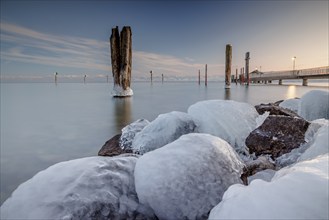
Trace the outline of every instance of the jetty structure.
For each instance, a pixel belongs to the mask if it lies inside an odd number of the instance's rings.
[[[110,39],[111,56],[112,70],[114,85],[112,93],[113,97],[128,97],[133,95],[133,90],[130,88],[131,84],[132,59],[132,34],[130,26],[124,26],[119,34],[118,26],[114,27],[116,28],[112,28],[112,33]]]

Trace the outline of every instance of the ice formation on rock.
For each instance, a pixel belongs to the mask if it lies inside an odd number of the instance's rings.
[[[151,207],[156,215],[160,219],[203,219],[207,218],[209,210],[220,201],[225,190],[231,185],[235,183],[241,183],[240,176],[244,165],[232,147],[225,141],[217,137],[207,134],[200,134],[194,133],[182,136],[177,140],[161,148],[147,153],[140,157],[136,165],[135,172],[135,180],[136,190],[140,202],[146,206]]]
[[[247,153],[245,144],[245,140],[249,133],[254,130],[257,126],[256,119],[259,115],[253,106],[249,104],[234,101],[218,100],[210,100],[208,101],[204,101],[198,102],[194,104],[188,108],[188,114],[192,116],[197,126],[197,131],[201,133],[206,133],[214,135],[221,138],[225,140],[239,152]]]
[[[120,139],[120,147],[124,149],[130,149],[134,138],[137,133],[138,133],[146,126],[151,123],[148,120],[144,119],[138,119],[138,120],[126,126],[122,129],[122,133]]]
[[[1,208],[1,219],[135,219],[136,217],[147,218],[147,215],[141,214],[141,212],[147,213],[147,209],[140,205],[135,190],[133,173],[137,158],[132,156],[126,157],[120,156],[111,158],[107,157],[91,157],[73,160],[56,164],[37,174],[31,179],[22,184],[15,190],[10,198],[5,201]]]
[[[289,99],[285,100],[279,104],[279,106],[284,108],[289,109],[297,113],[298,112],[299,102],[300,104],[300,99],[294,98],[293,99]]]
[[[281,219],[328,219],[329,192],[328,171],[328,153],[310,160],[297,163],[291,167],[287,167],[277,171],[271,181],[267,182],[260,180],[254,180],[247,186],[236,184],[230,187],[225,193],[221,202],[216,207],[212,209],[210,214],[209,219]]]
[[[307,120],[313,120],[322,118],[329,119],[329,92],[325,91],[316,90],[312,90],[301,97],[298,112],[298,114]]]
[[[191,116],[185,113],[181,112],[174,111],[169,113],[159,115],[157,118],[144,128],[141,132],[137,133],[132,143],[133,152],[141,154],[154,150],[163,146],[177,139],[182,135],[194,132],[196,126]]]

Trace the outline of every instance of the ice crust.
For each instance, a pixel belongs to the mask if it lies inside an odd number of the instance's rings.
[[[17,188],[9,199],[7,199],[1,207],[1,219],[132,219],[137,216],[137,210],[141,210],[144,208],[139,204],[134,185],[134,169],[137,158],[132,156],[128,157],[90,157],[63,162],[54,165],[45,170],[38,173],[31,179],[22,184]]]
[[[126,126],[122,129],[122,134],[120,138],[120,147],[123,149],[130,149],[134,138],[137,133],[138,133],[146,126],[151,123],[148,120],[144,119],[138,119],[138,120]]]
[[[300,103],[300,99],[294,98],[293,99],[289,99],[285,100],[279,104],[279,106],[293,111],[297,113],[298,112],[298,108]]]
[[[186,113],[174,111],[169,113],[159,115],[157,118],[144,128],[141,132],[137,133],[132,143],[133,152],[141,154],[154,150],[163,146],[177,139],[182,135],[194,132],[196,126],[191,116]]]
[[[298,112],[298,114],[307,120],[313,120],[322,118],[329,119],[329,92],[325,91],[316,90],[312,90],[301,97]]]
[[[197,126],[197,131],[201,133],[207,133],[221,138],[228,142],[232,146],[239,152],[247,153],[245,142],[245,140],[251,131],[252,131],[258,126],[256,120],[259,115],[254,107],[250,104],[233,101],[221,100],[210,100],[208,101],[204,101],[198,102],[194,104],[188,108],[188,114],[192,116]]]
[[[231,146],[225,141],[217,137],[207,134],[199,134],[196,133],[184,135],[177,140],[161,148],[147,153],[140,157],[136,165],[135,172],[135,176],[136,192],[141,203],[152,208],[159,219],[202,219],[206,218],[210,209],[220,201],[223,194],[230,185],[241,182],[240,175],[242,172],[243,164]]]
[[[328,191],[329,187],[328,176],[328,153],[310,160],[297,163],[291,167],[287,167],[277,171],[270,183],[262,180],[253,180],[248,187],[240,184],[236,184],[230,187],[225,193],[223,197],[222,202],[212,209],[210,214],[209,219],[296,219],[328,219],[328,201],[329,195]]]
[[[124,90],[121,86],[117,85],[114,85],[113,89],[111,93],[112,96],[117,97],[125,97],[132,96],[133,94],[133,90],[129,87]]]

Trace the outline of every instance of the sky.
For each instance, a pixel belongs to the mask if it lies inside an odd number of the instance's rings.
[[[46,1],[26,0],[1,0],[1,81],[20,80],[40,81],[53,79],[54,72],[69,79],[79,79],[85,74],[91,78],[103,78],[107,75],[112,75],[110,58],[109,39],[113,27],[131,26],[132,30],[133,63],[132,74],[134,80],[146,80],[151,69],[155,78],[160,78],[162,74],[171,79],[191,79],[197,77],[198,69],[203,74],[207,63],[209,79],[219,79],[223,77],[225,64],[225,46],[230,43],[233,48],[233,73],[244,66],[245,53],[250,51],[250,70],[258,69],[264,71],[289,70],[293,68],[292,57],[296,57],[296,69],[324,66],[328,66],[328,55],[329,1],[201,1],[196,0],[164,1],[126,1],[50,0]]]

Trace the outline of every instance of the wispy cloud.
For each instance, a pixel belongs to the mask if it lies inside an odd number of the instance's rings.
[[[25,63],[39,64],[80,69],[87,69],[90,73],[103,71],[107,73],[111,73],[111,68],[109,42],[77,37],[53,35],[36,31],[10,23],[1,22],[1,59],[5,61],[15,61]],[[173,56],[133,50],[133,74],[138,76],[145,77],[149,75],[150,69],[156,74],[164,74],[168,76],[177,76],[181,77],[192,76],[196,74],[197,70],[203,68],[205,64],[201,64],[190,58],[180,58]],[[210,69],[219,65],[209,65]]]

